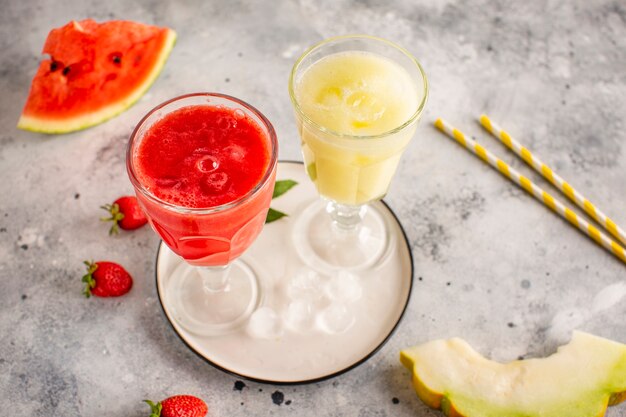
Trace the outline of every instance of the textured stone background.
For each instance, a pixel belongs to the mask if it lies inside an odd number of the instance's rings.
[[[208,401],[211,416],[286,415],[311,416],[439,416],[419,403],[397,358],[399,349],[431,339],[458,336],[465,338],[482,353],[498,360],[546,356],[567,340],[573,327],[626,343],[626,268],[616,259],[431,127],[435,117],[442,115],[542,184],[546,184],[476,125],[475,117],[485,111],[528,145],[622,225],[626,225],[626,125],[626,7],[623,1],[385,1],[314,0],[261,2],[247,1],[92,1],[0,0],[0,345],[0,394],[15,416],[146,416],[145,398],[158,399],[176,393],[194,393]],[[98,206],[132,190],[124,169],[124,150],[129,133],[141,116],[158,103],[179,94],[203,90],[225,92],[255,104],[273,122],[280,137],[281,159],[301,159],[286,86],[291,65],[304,48],[326,37],[350,33],[366,33],[388,38],[405,46],[422,61],[431,82],[429,106],[386,199],[405,225],[416,265],[414,293],[404,320],[392,340],[366,364],[336,379],[306,386],[278,387],[248,382],[234,390],[237,378],[222,373],[199,359],[179,341],[161,312],[154,286],[154,257],[159,240],[149,228],[109,239]],[[148,94],[122,116],[80,133],[51,137],[15,130],[47,31],[72,19],[86,18],[131,19],[174,28],[180,36],[166,67]],[[82,259],[112,259],[125,265],[136,279],[131,294],[116,300],[84,299],[81,294]],[[626,405],[609,410],[608,417],[626,416]],[[271,398],[277,390],[285,396],[280,407]]]

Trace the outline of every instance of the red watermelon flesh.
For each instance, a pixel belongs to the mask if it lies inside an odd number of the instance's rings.
[[[31,90],[17,127],[47,133],[62,133],[89,127],[116,115],[132,105],[150,86],[161,70],[177,37],[172,30],[128,21],[112,21],[101,23],[89,19],[78,22],[74,21],[50,32],[43,48],[43,53],[51,57],[42,61],[31,85]]]

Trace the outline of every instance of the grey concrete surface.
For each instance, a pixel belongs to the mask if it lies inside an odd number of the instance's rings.
[[[0,0],[0,330],[0,397],[14,416],[147,416],[144,398],[159,399],[178,393],[197,394],[209,404],[209,416],[440,416],[420,403],[410,385],[410,375],[397,361],[401,348],[438,338],[463,337],[485,355],[500,361],[546,356],[566,341],[574,328],[626,343],[625,265],[433,128],[432,121],[442,115],[542,185],[549,186],[475,123],[476,116],[485,111],[538,154],[621,224],[626,226],[626,5],[620,0],[568,1],[394,1],[316,0],[259,2],[249,1],[93,1]],[[161,312],[154,284],[154,259],[159,240],[149,228],[109,238],[98,206],[132,191],[124,166],[124,149],[132,128],[149,109],[172,96],[195,91],[216,91],[237,96],[257,106],[272,121],[279,135],[281,159],[301,159],[286,83],[293,62],[306,47],[328,36],[364,32],[394,40],[419,57],[430,79],[431,97],[415,138],[407,151],[386,200],[405,226],[415,260],[415,286],[406,316],[391,341],[364,365],[332,380],[304,386],[275,386],[249,382],[240,390],[233,389],[238,378],[210,367],[182,344]],[[89,17],[99,20],[128,19],[174,28],[179,39],[165,68],[149,92],[128,111],[101,125],[75,134],[46,136],[15,129],[48,30],[70,20]],[[127,296],[117,299],[83,299],[80,280],[85,258],[121,262],[135,277],[135,286]],[[610,408],[609,417],[626,416],[626,405]],[[271,394],[283,392],[285,402],[275,405]]]

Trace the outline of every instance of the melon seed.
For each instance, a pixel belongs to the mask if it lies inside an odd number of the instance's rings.
[[[118,55],[114,55],[112,59],[115,64],[120,64],[121,62],[121,57]]]
[[[68,76],[67,75],[70,71],[70,67],[68,66],[64,68],[62,73],[64,76]]]
[[[53,72],[57,70],[58,68],[58,63],[56,61],[52,61],[54,62],[51,62],[50,67],[50,71]]]

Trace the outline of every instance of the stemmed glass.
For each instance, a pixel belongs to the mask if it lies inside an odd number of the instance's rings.
[[[296,62],[290,76],[289,91],[299,131],[303,156],[308,175],[315,185],[323,203],[316,202],[303,210],[294,227],[295,246],[303,260],[317,270],[358,269],[373,267],[387,250],[390,241],[388,227],[383,217],[367,204],[381,199],[385,196],[402,154],[413,136],[428,97],[428,83],[421,65],[408,51],[386,40],[364,35],[334,37],[311,47]]]
[[[245,323],[259,303],[261,289],[256,272],[253,267],[239,258],[254,241],[262,229],[270,203],[276,175],[278,149],[276,134],[270,122],[255,108],[237,98],[213,93],[199,93],[186,95],[167,101],[149,112],[140,122],[132,134],[127,149],[127,170],[139,201],[151,225],[171,250],[181,257],[181,261],[166,281],[164,296],[177,323],[190,332],[200,335],[218,335],[232,331]],[[245,173],[250,160],[241,147],[230,145],[229,134],[242,134],[234,128],[244,122],[257,127],[258,137],[249,139],[262,141],[268,153],[267,163],[258,182],[248,192],[222,204],[210,207],[193,207],[168,200],[157,190],[166,187],[179,187],[178,183],[186,180],[184,172],[181,178],[152,178],[141,169],[142,164],[173,164],[173,171],[179,170],[180,161],[166,162],[170,156],[166,150],[157,149],[162,155],[157,159],[142,162],[142,144],[151,134],[151,128],[161,129],[169,123],[168,117],[177,112],[198,106],[209,106],[226,111],[227,115],[219,119],[215,128],[218,133],[213,133],[203,120],[178,124],[177,140],[194,135],[224,135],[223,143],[218,142],[191,150],[187,158],[194,159],[188,165],[203,172],[188,175],[206,175],[209,179],[218,181],[218,188],[228,181],[228,175],[222,169],[224,155],[234,152],[239,160],[237,167]]]

